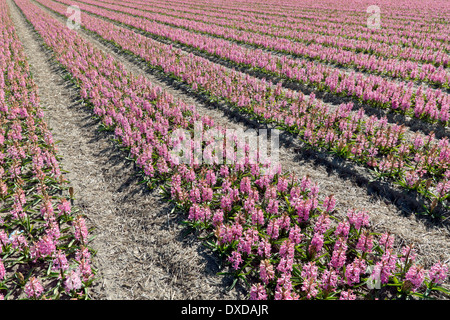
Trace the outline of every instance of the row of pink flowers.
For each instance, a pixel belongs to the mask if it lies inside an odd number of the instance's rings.
[[[83,216],[77,214],[65,196],[61,192],[67,188],[60,169],[58,151],[44,117],[44,113],[40,103],[36,85],[33,80],[24,50],[9,16],[8,8],[5,1],[0,1],[0,37],[2,44],[0,51],[0,64],[2,71],[0,75],[0,171],[0,198],[2,202],[2,213],[0,217],[0,299],[14,298],[47,299],[62,297],[85,297],[85,291],[93,280],[94,272],[91,266],[90,253],[88,247],[88,231]],[[71,272],[77,275],[69,277]]]
[[[342,21],[338,24],[331,22],[328,15],[324,17],[326,22],[320,21],[320,12],[306,15],[307,23],[302,22],[290,23],[284,21],[280,24],[273,15],[262,18],[252,18],[243,19],[244,15],[237,15],[235,11],[224,13],[210,12],[207,7],[200,10],[150,2],[140,3],[119,1],[113,1],[115,4],[154,13],[180,18],[247,31],[274,36],[307,43],[312,43],[335,47],[353,51],[380,55],[385,58],[396,57],[410,61],[413,59],[419,62],[433,63],[437,66],[449,64],[447,54],[450,49],[450,44],[440,41],[431,41],[429,29],[424,33],[428,37],[422,37],[421,41],[409,38],[402,42],[393,42],[390,38],[397,38],[393,35],[380,37],[374,42],[374,33],[367,28],[364,32],[352,30],[343,26],[348,26],[348,21]],[[359,24],[366,21],[367,17],[361,17]],[[443,62],[438,62],[432,57],[439,57]],[[383,21],[383,27],[386,28],[385,23],[385,15]],[[393,59],[387,59],[394,62],[399,60]],[[116,5],[114,9],[121,10]],[[435,25],[434,21],[429,22]]]
[[[216,7],[209,2],[206,6],[200,2],[194,2],[176,1],[176,6],[159,1],[111,1],[107,2],[172,15],[175,10],[177,14],[190,13],[198,15],[222,19],[221,23],[227,23],[222,20],[229,20],[232,26],[241,26],[243,22],[265,26],[269,29],[275,28],[303,30],[319,34],[324,34],[340,38],[344,36],[354,40],[360,39],[367,42],[375,41],[401,47],[429,48],[434,50],[439,49],[450,49],[450,44],[445,42],[449,27],[444,23],[432,19],[438,18],[441,12],[435,2],[431,7],[432,13],[423,14],[417,11],[412,16],[410,12],[402,12],[401,6],[394,5],[391,13],[387,8],[391,6],[390,3],[383,3],[383,17],[382,21],[383,31],[370,30],[361,22],[366,22],[368,16],[366,12],[367,6],[360,4],[356,5],[353,10],[346,10],[341,6],[334,12],[321,8],[317,10],[310,10],[314,4],[295,3],[293,10],[283,8],[278,10],[272,5],[258,10],[259,4],[242,3],[235,7],[229,3],[223,6]],[[428,24],[422,22],[427,21],[434,25],[431,31]],[[349,5],[354,5],[351,0]],[[327,4],[333,6],[333,2]]]
[[[122,6],[90,0],[82,0],[80,6],[84,8],[85,3],[115,11],[129,14],[135,17],[142,17],[149,20],[189,30],[194,32],[222,38],[240,43],[255,45],[262,48],[295,55],[302,58],[313,59],[326,63],[332,63],[362,71],[377,74],[384,74],[403,79],[415,79],[432,83],[448,88],[450,75],[444,67],[450,62],[448,52],[442,49],[438,51],[427,49],[406,48],[400,47],[394,48],[390,45],[364,43],[360,46],[352,48],[348,39],[339,40],[335,37],[322,35],[311,34],[307,32],[284,32],[280,31],[270,32],[249,22],[240,28],[234,28],[201,16],[189,15],[185,17],[180,13],[169,15],[165,13],[150,12],[158,9],[148,8],[144,11]],[[402,59],[395,59],[397,50]],[[436,64],[439,68],[432,65]]]

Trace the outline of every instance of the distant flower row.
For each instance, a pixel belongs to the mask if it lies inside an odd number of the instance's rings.
[[[294,10],[288,10],[285,2],[281,10],[270,5],[265,7],[249,3],[240,3],[239,7],[234,7],[228,3],[220,9],[210,3],[206,6],[200,2],[184,1],[171,2],[170,6],[167,2],[155,1],[124,1],[112,0],[110,1],[98,1],[95,5],[104,6],[105,2],[166,15],[211,22],[218,21],[222,24],[244,29],[250,24],[266,26],[261,32],[272,31],[298,30],[352,40],[361,40],[367,42],[374,41],[391,45],[398,45],[397,51],[403,47],[409,47],[421,49],[429,48],[435,50],[450,50],[450,43],[446,42],[446,35],[449,28],[445,23],[436,21],[440,14],[439,9],[434,3],[431,7],[432,11],[425,14],[417,10],[412,17],[410,12],[403,15],[399,6],[395,6],[395,12],[389,12],[390,3],[381,4],[383,32],[368,29],[365,23],[367,19],[366,7],[361,4],[349,10],[339,4],[339,10],[331,11],[323,8],[311,9],[314,4],[294,3]],[[120,10],[120,6],[114,6],[115,10]],[[348,5],[353,5],[351,0]]]
[[[349,26],[345,13],[341,12],[344,17],[339,24],[331,22],[329,15],[320,16],[320,11],[306,14],[307,20],[301,20],[289,22],[284,21],[286,17],[280,17],[271,15],[263,17],[250,17],[243,20],[243,15],[236,14],[236,10],[226,13],[211,12],[208,8],[197,10],[164,4],[144,3],[140,4],[112,1],[121,6],[126,6],[125,9],[131,8],[149,12],[157,19],[163,19],[164,14],[171,18],[179,18],[246,31],[283,38],[308,44],[318,44],[353,51],[373,54],[385,58],[398,58],[412,61],[431,63],[439,67],[442,63],[443,67],[449,64],[448,53],[450,49],[450,43],[439,40],[432,41],[434,29],[430,32],[429,28],[423,32],[420,40],[414,37],[402,37],[404,41],[400,42],[397,34],[386,34],[391,30],[386,30],[385,19],[383,19],[384,35],[378,35],[366,27],[356,30]],[[124,7],[114,6],[109,8],[122,11]],[[360,17],[359,25],[366,21],[365,17]],[[432,19],[428,18],[429,23],[436,27],[435,23]],[[396,59],[387,59],[394,64],[399,61]],[[438,63],[433,57],[443,59]],[[97,5],[105,6],[102,0]],[[279,17],[283,19],[282,23],[278,22]],[[327,20],[320,22],[320,17]]]
[[[260,27],[252,23],[246,23],[238,28],[230,27],[228,22],[219,21],[204,16],[186,15],[178,12],[174,16],[170,9],[160,10],[148,6],[145,11],[117,5],[90,0],[83,0],[77,4],[84,10],[89,7],[85,4],[92,4],[96,7],[105,8],[114,12],[123,13],[147,19],[153,22],[161,23],[214,37],[218,37],[244,44],[250,44],[261,48],[295,55],[301,58],[311,59],[326,63],[331,63],[361,71],[381,75],[386,75],[405,80],[416,80],[434,84],[448,89],[450,80],[450,73],[445,68],[450,62],[449,52],[443,49],[444,44],[440,42],[439,49],[396,47],[389,44],[360,41],[352,44],[349,39],[340,39],[334,35],[312,34],[307,31],[290,31],[278,30],[272,31],[264,26]],[[350,32],[345,34],[352,36]]]
[[[217,39],[175,28],[130,15],[86,5],[75,1],[59,0],[67,5],[71,3],[79,4],[81,9],[122,23],[145,31],[153,35],[166,38],[172,41],[180,43],[208,53],[230,62],[259,70],[265,74],[278,76],[293,82],[307,85],[321,91],[326,91],[338,96],[350,97],[378,108],[385,108],[414,117],[447,125],[450,118],[450,96],[444,91],[421,87],[415,90],[413,82],[400,83],[377,76],[372,75],[368,76],[361,73],[347,72],[310,61],[282,57],[260,50],[250,49],[221,39]],[[55,2],[41,1],[62,14],[63,6]],[[82,19],[87,20],[91,19],[88,14],[84,14]]]

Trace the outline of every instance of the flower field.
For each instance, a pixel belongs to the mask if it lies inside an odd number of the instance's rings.
[[[226,276],[232,280],[227,290],[243,287],[245,300],[343,300],[448,299],[450,295],[448,272],[450,253],[443,244],[449,243],[448,219],[450,212],[450,3],[438,0],[418,1],[345,1],[345,7],[337,1],[263,1],[63,0],[0,0],[1,39],[0,118],[0,224],[0,298],[7,299],[95,299],[90,290],[101,280],[101,246],[92,234],[103,235],[88,223],[92,218],[77,203],[88,206],[89,198],[76,200],[64,167],[65,149],[60,150],[45,116],[52,116],[40,96],[40,80],[30,70],[30,63],[13,21],[22,21],[45,54],[72,87],[97,124],[98,135],[106,133],[128,161],[132,162],[141,184],[153,191],[181,217],[183,229],[196,235],[198,243],[221,261],[216,277]],[[365,183],[334,178],[324,181],[283,159],[266,158],[259,138],[259,148],[234,131],[230,133],[231,119],[204,110],[218,106],[244,119],[245,129],[271,129],[301,147],[283,146],[288,154],[306,153],[331,159],[327,166],[357,168]],[[380,197],[398,209],[386,228],[372,222],[379,208],[366,206]],[[366,194],[368,200],[346,200],[345,184]],[[129,64],[166,80],[162,86],[151,78],[128,69]],[[423,226],[442,236],[440,240],[413,234]],[[201,99],[202,106],[193,105],[187,97]],[[365,10],[373,5],[380,10],[379,15]],[[369,191],[374,183],[380,185],[377,195]],[[405,200],[393,199],[386,194],[400,195]],[[410,223],[415,225],[405,232],[402,228]],[[89,175],[89,160],[83,166]],[[69,134],[55,129],[58,136]],[[372,28],[378,18],[381,25]]]

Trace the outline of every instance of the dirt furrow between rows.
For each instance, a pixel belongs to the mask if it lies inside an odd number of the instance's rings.
[[[359,168],[359,172],[348,169],[348,163],[335,159],[326,159],[317,156],[318,153],[307,151],[300,146],[301,152],[294,152],[298,144],[281,139],[280,154],[280,161],[284,170],[294,172],[300,176],[307,175],[319,184],[323,196],[331,194],[335,195],[339,211],[337,216],[343,217],[349,209],[367,210],[371,217],[371,227],[374,232],[389,232],[396,235],[398,244],[409,244],[414,243],[419,253],[420,259],[424,265],[428,266],[437,260],[446,261],[450,260],[450,234],[447,224],[438,223],[426,217],[422,217],[408,213],[406,201],[401,193],[397,194],[386,185],[377,185],[368,182],[368,178],[363,174],[365,168]],[[78,33],[99,48],[111,55],[122,63],[131,72],[145,76],[155,84],[161,87],[175,97],[195,105],[200,114],[209,116],[214,119],[214,123],[230,129],[257,129],[258,125],[235,113],[230,113],[226,107],[222,108],[216,104],[211,104],[191,92],[187,87],[156,74],[145,66],[141,61],[121,52],[121,51],[81,28]],[[62,22],[65,20],[46,9],[48,13]]]
[[[219,271],[219,263],[191,236],[183,237],[183,229],[179,223],[179,216],[171,211],[172,207],[162,201],[157,191],[149,192],[144,185],[138,185],[139,180],[132,163],[124,159],[126,155],[115,146],[111,139],[111,135],[97,130],[97,123],[92,118],[92,112],[80,101],[78,93],[62,77],[62,71],[51,57],[51,52],[43,48],[41,40],[24,18],[13,2],[8,0],[10,11],[18,34],[27,54],[34,79],[38,86],[41,103],[46,109],[46,117],[62,157],[62,168],[68,171],[65,177],[70,181],[75,193],[76,199],[74,203],[88,218],[89,227],[94,228],[93,234],[96,236],[91,245],[97,252],[94,261],[99,278],[91,293],[92,299],[232,299],[241,298],[236,290],[228,293],[225,289],[230,279],[215,274]]]

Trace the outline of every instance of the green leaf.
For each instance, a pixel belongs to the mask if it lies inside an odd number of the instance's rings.
[[[229,288],[227,288],[227,292],[228,291],[234,290],[233,289],[235,286],[239,278],[234,278],[233,282]]]
[[[445,293],[445,294],[450,296],[450,291],[444,288],[439,286],[436,286],[431,289],[434,290],[439,291]]]

